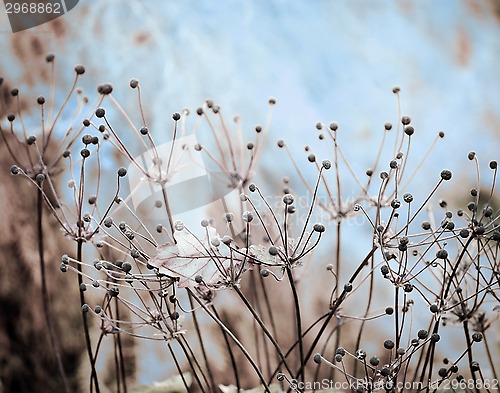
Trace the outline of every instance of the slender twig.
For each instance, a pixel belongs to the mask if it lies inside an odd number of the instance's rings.
[[[42,191],[38,189],[37,198],[37,218],[38,240],[38,248],[40,267],[42,290],[42,298],[44,314],[49,332],[50,342],[55,355],[60,375],[61,376],[65,392],[69,393],[70,390],[62,359],[60,348],[60,344],[55,333],[55,330],[53,322],[49,296],[47,285],[47,281],[45,265],[44,246],[43,217],[43,198]]]

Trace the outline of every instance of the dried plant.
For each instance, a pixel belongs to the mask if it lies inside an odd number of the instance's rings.
[[[319,391],[329,389],[357,391],[430,391],[445,387],[494,390],[498,357],[491,328],[497,322],[499,273],[498,254],[500,235],[495,195],[497,161],[490,161],[490,189],[486,192],[480,178],[480,164],[476,153],[468,154],[477,176],[467,208],[453,212],[442,197],[436,212],[432,207],[436,198],[451,191],[452,173],[447,168],[436,174],[436,183],[426,196],[411,193],[412,183],[444,132],[440,131],[427,152],[412,165],[416,132],[409,116],[399,114],[396,128],[387,122],[372,167],[362,177],[353,169],[342,145],[342,131],[337,123],[317,123],[318,147],[331,153],[320,161],[309,144],[304,162],[316,169],[314,177],[281,139],[276,145],[287,153],[300,184],[282,176],[266,181],[258,176],[261,153],[269,147],[271,110],[263,126],[254,126],[250,142],[246,142],[243,122],[237,117],[232,130],[220,107],[208,99],[194,116],[186,109],[173,113],[168,138],[147,126],[139,80],[131,79],[130,87],[138,96],[138,110],[124,110],[113,95],[113,85],[99,84],[94,104],[84,97],[76,84],[86,68],[77,65],[74,85],[56,115],[52,116],[53,93],[48,106],[42,96],[37,101],[41,111],[41,135],[28,133],[19,113],[2,115],[1,135],[14,163],[10,172],[29,181],[38,197],[38,228],[42,228],[43,201],[66,238],[73,241],[74,251],[63,254],[59,270],[76,274],[88,361],[90,366],[89,392],[102,392],[102,372],[96,364],[104,343],[111,340],[114,357],[114,378],[105,382],[114,392],[129,392],[131,367],[127,362],[123,343],[141,339],[162,342],[169,353],[181,388],[165,383],[162,391],[237,392],[260,385],[256,391]],[[54,354],[60,359],[44,268],[44,230],[37,231],[44,306]],[[458,352],[441,347],[438,343],[458,324],[465,336]],[[73,94],[79,96],[74,122],[62,130],[57,126]],[[346,177],[360,188],[355,196],[344,194]],[[356,261],[344,247],[365,251],[365,256]],[[67,191],[59,191],[60,176],[67,178]],[[348,220],[361,217],[362,225],[353,229]],[[315,308],[306,300],[308,292],[314,295]],[[59,369],[64,382],[64,363],[59,360]],[[46,58],[53,72],[54,57]],[[394,91],[400,107],[400,90]],[[269,99],[270,110],[277,101]]]

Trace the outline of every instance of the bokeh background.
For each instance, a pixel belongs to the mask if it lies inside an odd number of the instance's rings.
[[[84,64],[88,70],[79,83],[89,96],[96,96],[97,83],[110,82],[115,86],[114,95],[124,108],[137,116],[136,96],[130,92],[129,79],[140,79],[146,116],[152,130],[169,130],[171,113],[187,108],[193,111],[209,97],[219,104],[228,118],[239,114],[244,129],[250,130],[265,121],[270,96],[276,97],[269,137],[269,145],[284,137],[293,153],[305,160],[304,145],[313,145],[320,160],[328,154],[317,144],[315,122],[337,121],[340,125],[340,138],[354,170],[362,173],[373,162],[373,152],[381,137],[384,121],[397,122],[398,108],[393,86],[400,86],[402,112],[412,117],[419,143],[412,147],[415,156],[423,155],[439,130],[446,132],[446,144],[437,148],[423,167],[423,175],[415,178],[415,189],[429,189],[443,167],[453,170],[457,178],[467,181],[474,178],[473,172],[465,169],[467,152],[475,149],[484,168],[490,160],[499,158],[500,134],[500,6],[499,0],[415,1],[406,0],[300,1],[227,1],[218,4],[210,1],[144,1],[136,2],[82,0],[73,10],[56,20],[23,32],[11,34],[2,4],[0,8],[0,74],[9,86],[21,88],[25,109],[29,112],[34,98],[49,91],[45,53],[54,52],[57,58],[56,84],[61,97],[71,84],[75,64]],[[137,383],[145,383],[164,378],[152,347],[150,356],[140,357],[137,366]],[[283,155],[279,160],[275,151],[264,155],[260,167],[262,178],[279,167],[294,180],[297,176]],[[457,198],[468,193],[466,189],[457,189]],[[484,187],[491,180],[484,177]],[[2,195],[1,205],[8,203]]]

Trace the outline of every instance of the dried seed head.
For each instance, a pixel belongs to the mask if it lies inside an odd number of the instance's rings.
[[[40,105],[43,105],[45,102],[45,98],[43,96],[39,96],[37,99],[37,103]]]
[[[325,227],[324,225],[320,223],[315,223],[317,224],[314,224],[313,228],[315,232],[321,233],[325,232]]]
[[[414,134],[414,127],[409,125],[404,128],[404,131],[406,135],[410,136]]]
[[[85,67],[82,65],[76,65],[74,69],[77,75],[81,75],[85,73]]]
[[[137,88],[139,84],[139,81],[137,80],[138,79],[132,78],[129,83],[130,87],[133,89]]]
[[[273,245],[269,247],[268,251],[271,256],[275,256],[278,255],[278,250],[276,246]]]
[[[375,355],[374,357],[370,358],[370,361],[369,361],[372,366],[375,367],[379,365],[380,361]]]
[[[481,342],[483,339],[483,335],[481,333],[477,332],[476,332],[472,334],[472,340],[475,342]]]
[[[88,134],[86,134],[82,136],[82,142],[84,145],[88,145],[92,143],[92,135]]]
[[[107,292],[108,293],[110,297],[117,297],[119,293],[119,288],[116,286],[112,286],[114,287],[110,287]]]
[[[413,197],[412,194],[408,193],[405,193],[403,196],[403,198],[404,202],[409,203],[410,203],[413,201]]]
[[[252,221],[253,219],[253,214],[249,211],[247,211],[243,213],[242,217],[243,221],[248,222],[248,223]]]
[[[401,202],[397,199],[393,199],[391,203],[391,207],[394,209],[398,209],[401,205]]]
[[[389,131],[390,130],[392,129],[392,124],[390,122],[386,122],[384,125],[385,130]]]
[[[423,221],[421,225],[424,230],[429,230],[431,227],[431,225],[429,221]]]
[[[394,348],[394,342],[391,340],[385,340],[384,343],[384,348],[388,349],[390,350]]]
[[[131,271],[132,267],[132,265],[128,262],[123,262],[122,266],[121,264],[121,269],[125,272],[127,273]]]
[[[112,217],[108,217],[103,221],[105,222],[103,222],[106,227],[109,228],[113,225],[113,221]]]
[[[294,202],[294,198],[293,195],[289,194],[287,194],[283,196],[282,200],[285,205],[290,205]]]
[[[433,335],[432,333],[431,340],[433,342],[438,342],[440,339],[440,335],[438,333],[434,333]]]
[[[402,116],[401,121],[403,125],[406,125],[410,124],[411,120],[411,118],[410,117],[405,115],[406,116]]]
[[[176,311],[175,311],[171,313],[170,318],[173,320],[178,320],[180,316],[180,314]]]
[[[122,167],[118,169],[117,173],[119,177],[123,177],[126,176],[127,172],[127,169],[123,167]]]
[[[113,88],[112,84],[108,83],[104,83],[99,85],[98,85],[97,89],[98,93],[104,95],[108,95],[112,93],[113,89]]]
[[[459,233],[460,237],[465,238],[467,238],[469,235],[469,230],[468,230],[464,228],[465,229],[461,229]]]
[[[443,180],[447,181],[451,179],[452,177],[452,172],[448,170],[443,170],[440,175]]]
[[[103,118],[105,115],[105,109],[100,107],[96,109],[95,114],[97,118]]]
[[[173,113],[172,115],[172,119],[175,121],[181,120],[179,119],[181,118],[180,114],[176,112],[177,113]]]
[[[331,122],[329,126],[330,130],[334,131],[338,131],[337,130],[339,127],[338,123],[336,122]]]

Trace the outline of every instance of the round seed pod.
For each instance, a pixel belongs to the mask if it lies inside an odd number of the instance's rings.
[[[82,65],[80,64],[76,66],[75,67],[74,69],[77,75],[81,75],[85,73],[85,67]]]

